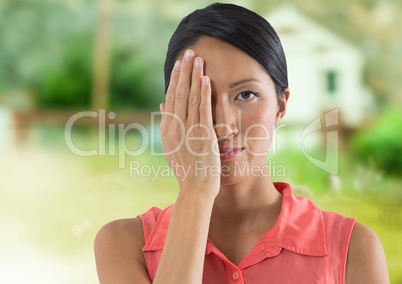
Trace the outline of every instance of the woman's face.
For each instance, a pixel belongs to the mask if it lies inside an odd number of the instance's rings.
[[[280,110],[273,81],[263,68],[252,58],[242,51],[227,43],[210,37],[203,37],[194,45],[190,47],[196,54],[204,60],[205,74],[211,79],[212,93],[212,116],[222,156],[225,152],[229,154],[221,157],[222,175],[222,182],[229,184],[234,183],[245,176],[259,176],[267,172],[267,155],[270,148],[275,127],[283,116],[286,109],[287,92],[285,100],[281,100],[282,110]],[[231,152],[232,148],[242,148],[242,150]],[[258,174],[258,170],[265,171]]]

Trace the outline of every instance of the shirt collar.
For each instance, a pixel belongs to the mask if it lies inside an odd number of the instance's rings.
[[[158,217],[150,233],[148,238],[145,243],[143,250],[144,252],[149,251],[155,251],[162,250],[164,245],[167,234],[170,219],[174,205],[173,203],[172,205],[168,206],[165,210],[161,211],[161,213]]]
[[[264,235],[266,247],[277,244],[285,249],[299,254],[311,256],[323,256],[327,255],[326,237],[324,219],[322,211],[317,207],[307,198],[299,196],[294,196],[290,185],[286,183],[278,183],[275,184],[276,189],[283,195],[282,202],[281,212],[273,229],[268,232]]]
[[[240,264],[243,266],[249,266],[253,262],[260,261],[264,258],[277,256],[283,248],[298,254],[310,256],[324,256],[328,254],[326,243],[325,226],[322,211],[306,198],[294,196],[290,185],[286,183],[276,182],[274,184],[277,190],[283,195],[282,202],[281,211],[275,226],[260,239],[250,255],[254,255],[252,259],[245,258]],[[155,251],[162,250],[164,245],[165,240],[172,211],[174,205],[171,205],[161,212],[143,248],[143,251]],[[210,239],[208,239],[206,250],[206,254],[213,252],[219,254],[219,250],[214,245]]]

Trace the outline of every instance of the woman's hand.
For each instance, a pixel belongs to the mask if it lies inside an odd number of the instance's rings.
[[[203,60],[199,57],[194,58],[194,51],[186,50],[183,60],[177,61],[172,71],[169,87],[167,91],[165,104],[161,103],[162,118],[160,128],[163,149],[166,160],[174,172],[179,183],[181,192],[197,191],[199,193],[205,193],[215,198],[219,191],[221,166],[217,138],[213,125],[211,102],[211,86],[209,78],[204,75],[204,67]]]

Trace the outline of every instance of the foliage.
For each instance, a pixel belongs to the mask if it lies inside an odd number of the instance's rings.
[[[99,1],[83,0],[56,1],[52,0],[1,0],[0,8],[0,95],[11,90],[25,89],[33,83],[42,93],[38,93],[40,106],[44,107],[61,106],[83,106],[89,103],[90,92],[86,92],[84,97],[76,95],[75,92],[83,93],[93,74],[78,80],[78,74],[72,74],[71,78],[77,82],[80,86],[72,86],[67,78],[59,77],[72,67],[55,67],[55,63],[62,64],[72,57],[77,59],[78,55],[64,54],[70,52],[65,43],[84,35],[92,38],[95,33]],[[202,0],[193,3],[176,0],[168,1],[157,0],[137,1],[115,0],[113,12],[112,43],[116,46],[120,46],[113,56],[111,75],[111,106],[156,107],[156,100],[160,101],[163,96],[162,75],[161,68],[167,42],[173,30],[181,18],[189,12],[213,2],[209,0]],[[288,0],[294,5],[310,17],[348,40],[359,48],[367,60],[364,76],[365,82],[384,106],[398,102],[395,96],[401,88],[402,60],[400,29],[402,21],[400,15],[402,2],[395,0],[388,1],[374,0],[349,1],[345,0],[335,1],[313,0],[314,5],[305,5],[304,0]],[[244,5],[264,15],[281,5],[283,1],[273,1],[254,0],[250,1],[234,1],[234,3]],[[61,90],[62,98],[50,98],[50,86],[59,83],[67,89]],[[92,54],[85,59],[86,64],[90,64],[94,50],[92,41]],[[122,60],[130,49],[134,50],[127,61]],[[146,64],[142,57],[146,57],[151,60]],[[68,90],[75,95],[66,96]],[[133,71],[132,79],[128,74]],[[85,73],[80,69],[79,74]],[[50,82],[45,82],[49,78]]]
[[[33,80],[32,88],[37,97],[37,103],[42,108],[89,108],[91,99],[92,87],[92,40],[88,40],[89,37],[83,37],[76,38],[72,38],[65,47],[62,58],[58,62],[54,62],[50,64],[43,70],[42,74]],[[152,108],[159,101],[159,97],[155,96],[156,88],[151,76],[153,73],[148,68],[145,62],[128,46],[123,47],[119,46],[113,48],[112,54],[110,76],[110,95],[109,102],[111,108],[125,108],[129,107]]]
[[[400,175],[402,172],[402,115],[399,110],[391,110],[386,112],[371,126],[357,134],[352,143],[352,147],[355,154],[358,159],[369,166],[388,174],[395,175]]]
[[[37,97],[37,102],[40,108],[63,108],[67,107],[86,108],[90,107],[91,83],[91,64],[91,42],[84,38],[73,38],[65,48],[63,56],[59,62],[54,62],[45,67],[41,75],[34,79],[31,86]]]
[[[93,85],[93,63],[97,4],[91,1],[85,1],[17,0],[4,0],[0,5],[0,43],[2,47],[0,51],[0,92],[16,89],[29,89],[34,94],[37,106],[41,108],[89,108],[90,104]],[[144,21],[140,22],[130,14],[119,17],[120,12],[116,9],[115,21],[113,25],[110,76],[110,87],[109,102],[111,108],[156,108],[158,102],[163,98],[162,75],[161,69],[158,65],[158,75],[155,80],[155,60],[147,61],[145,53],[163,55],[158,44],[148,44],[144,37],[150,38],[147,34],[155,34],[155,30],[163,26],[160,20],[152,21],[144,26]],[[148,29],[146,33],[139,33],[141,29]],[[143,45],[151,47],[144,51]]]
[[[139,56],[137,52],[128,46],[118,46],[113,49],[110,78],[110,86],[111,94],[109,103],[110,103],[111,108],[117,108],[138,107],[148,109],[155,107],[160,100],[158,93],[162,93],[155,82],[159,82],[154,77],[154,73],[146,62],[143,56]]]
[[[43,70],[48,71],[50,66],[59,61],[64,55],[66,41],[83,34],[92,34],[94,29],[95,9],[95,5],[83,0],[79,6],[70,4],[71,2],[63,1],[41,0],[2,0],[0,6],[0,91],[22,88],[27,88],[32,82],[43,78]]]

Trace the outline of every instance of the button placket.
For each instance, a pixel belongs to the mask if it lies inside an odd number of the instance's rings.
[[[239,273],[238,272],[234,272],[232,275],[232,278],[233,280],[237,280],[239,277]]]

